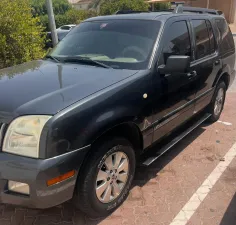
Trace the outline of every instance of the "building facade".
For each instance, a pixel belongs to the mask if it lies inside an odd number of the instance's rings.
[[[175,0],[177,1],[169,0],[150,0],[147,2],[151,3],[166,2],[178,3],[179,2],[184,3],[184,5],[186,5],[196,7],[210,8],[213,9],[221,10],[224,14],[226,18],[229,23],[236,23],[236,0],[184,0],[186,1],[180,0]]]
[[[69,1],[72,5],[73,7],[79,10],[88,10],[90,5],[92,2],[92,0],[69,0]]]
[[[187,5],[195,7],[200,7],[216,9],[223,11],[227,20],[229,23],[233,23],[236,22],[236,0],[189,0],[185,1]]]

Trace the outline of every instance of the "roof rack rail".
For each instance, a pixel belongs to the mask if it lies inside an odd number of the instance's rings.
[[[213,14],[217,15],[218,13],[218,11],[213,9],[202,8],[194,7],[184,7],[184,11],[199,13],[204,13]]]
[[[180,13],[187,12],[194,13],[205,14],[220,15],[222,14],[222,12],[218,10],[212,9],[203,8],[197,7],[184,7],[181,5],[179,5],[175,10],[174,9],[175,13]],[[181,7],[183,11],[184,12],[181,12]]]
[[[187,7],[180,5],[179,5],[174,9],[159,10],[155,11],[144,11],[126,10],[120,10],[115,13],[116,15],[121,14],[132,14],[143,13],[160,12],[165,12],[182,13],[187,12],[191,13],[206,14],[218,15],[222,15],[224,16],[223,12],[218,10],[212,9],[203,8],[195,7]]]
[[[140,13],[148,13],[151,11],[142,11],[128,10],[120,10],[115,13],[116,15],[121,14],[127,14]]]
[[[183,13],[184,12],[183,7],[182,5],[178,5],[174,10],[173,13]]]

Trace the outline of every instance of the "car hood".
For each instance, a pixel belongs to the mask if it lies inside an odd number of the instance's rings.
[[[47,60],[39,60],[26,63],[21,65],[0,70],[0,117],[14,114],[18,115],[31,114],[48,114],[52,115],[72,104],[96,92],[122,80],[132,75],[138,71],[130,70],[119,70],[102,68],[90,66],[74,64],[62,64]]]

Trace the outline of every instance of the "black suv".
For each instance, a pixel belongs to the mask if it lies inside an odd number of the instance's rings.
[[[234,79],[235,49],[232,35],[224,18],[218,15],[186,13],[178,9],[172,12],[133,13],[92,18],[85,21],[71,31],[45,59],[32,62],[6,69],[0,70],[0,138],[1,142],[0,163],[0,202],[38,208],[45,208],[54,206],[73,198],[76,205],[83,211],[93,217],[108,215],[121,205],[129,192],[138,162],[143,161],[143,165],[149,165],[156,159],[202,122],[207,119],[213,122],[218,120],[223,109],[226,92]],[[155,143],[159,142],[179,128],[193,117],[195,118],[192,126],[182,132],[178,132],[174,139],[158,149],[157,153],[145,158],[144,153]]]

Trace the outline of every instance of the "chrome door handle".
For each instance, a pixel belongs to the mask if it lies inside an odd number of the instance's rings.
[[[196,76],[197,76],[197,72],[195,71],[191,71],[193,72],[189,72],[187,75],[188,78],[190,79]]]

